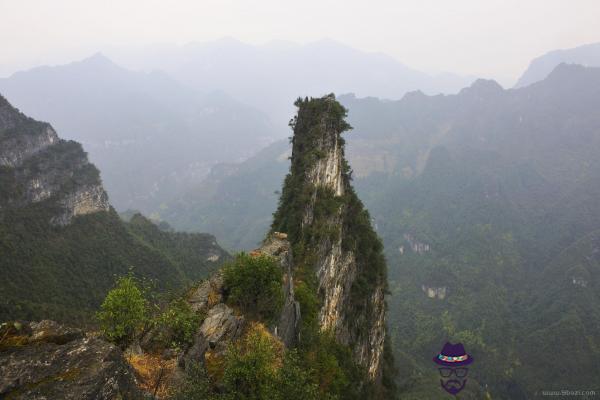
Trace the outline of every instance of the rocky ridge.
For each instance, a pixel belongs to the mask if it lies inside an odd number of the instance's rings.
[[[55,214],[49,220],[56,225],[68,225],[74,216],[109,210],[108,197],[102,186],[98,171],[87,159],[86,154],[79,143],[61,140],[49,124],[28,118],[9,104],[7,100],[0,96],[0,173],[5,181],[9,182],[8,193],[0,201],[0,208],[16,207],[20,208],[45,201],[53,201],[59,208]]]
[[[188,296],[187,301],[195,312],[205,316],[197,331],[193,345],[185,353],[180,356],[180,365],[186,368],[197,362],[205,363],[207,358],[223,355],[229,343],[241,337],[249,322],[244,316],[237,313],[229,306],[224,303],[226,289],[224,285],[223,272],[219,271],[210,278],[204,281]],[[267,238],[262,246],[249,254],[253,256],[266,255],[277,259],[283,271],[283,285],[285,300],[279,317],[276,323],[269,327],[272,334],[279,339],[287,347],[293,346],[297,341],[300,318],[300,310],[298,302],[294,299],[293,279],[290,246],[285,234],[275,233]]]

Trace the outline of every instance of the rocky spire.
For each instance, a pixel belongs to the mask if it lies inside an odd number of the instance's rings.
[[[297,268],[310,268],[317,279],[314,289],[319,293],[320,309],[318,318],[321,330],[332,332],[339,342],[352,348],[355,360],[366,369],[370,380],[377,381],[381,378],[385,335],[385,308],[384,293],[386,286],[386,268],[381,243],[371,227],[369,215],[356,195],[350,183],[351,171],[344,157],[344,140],[341,133],[352,128],[345,122],[346,111],[336,100],[333,94],[321,98],[299,99],[295,104],[298,108],[298,114],[290,123],[294,130],[293,145],[290,174],[286,178],[279,206],[274,219],[273,230],[287,232],[294,252],[294,263]]]

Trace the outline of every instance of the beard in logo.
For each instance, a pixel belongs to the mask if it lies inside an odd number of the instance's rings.
[[[440,379],[440,383],[443,389],[445,390],[449,393],[453,395],[455,395],[461,391],[465,386],[467,381],[467,379],[457,380],[459,379],[447,379],[449,380]]]

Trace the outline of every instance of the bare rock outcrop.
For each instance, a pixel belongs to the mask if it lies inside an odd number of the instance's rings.
[[[196,363],[205,363],[208,357],[223,357],[229,345],[242,337],[248,326],[248,320],[225,303],[225,291],[223,271],[220,270],[198,285],[187,297],[187,301],[195,312],[200,314],[203,318],[195,336],[192,346],[180,355],[179,365],[185,369]],[[267,238],[261,247],[251,252],[250,256],[267,255],[278,260],[283,272],[283,288],[285,297],[284,302],[280,315],[272,326],[268,327],[271,333],[280,340],[285,347],[290,347],[297,343],[300,319],[300,307],[294,296],[293,273],[293,266],[290,245],[285,234],[281,233],[275,233]]]
[[[31,119],[21,113],[0,96],[0,174],[5,185],[4,194],[0,200],[0,209],[19,208],[46,201],[54,203],[56,212],[49,221],[57,225],[68,225],[75,216],[109,210],[108,197],[102,186],[98,170],[90,163],[80,144],[60,139],[54,130],[49,124]]]
[[[186,368],[196,363],[205,363],[205,358],[207,351],[222,355],[227,348],[228,344],[237,339],[242,335],[246,320],[243,316],[237,315],[232,308],[224,303],[224,280],[222,271],[218,271],[210,278],[202,282],[190,295],[187,300],[193,310],[204,317],[196,333],[192,346],[180,356],[179,366]]]
[[[139,399],[148,398],[138,389],[136,379],[119,348],[99,338],[84,334],[81,330],[68,328],[51,321],[45,320],[40,322],[21,322],[5,323],[0,326],[0,398],[36,400],[62,399],[69,400],[86,400]]]
[[[296,344],[298,340],[301,316],[300,307],[299,302],[295,300],[294,289],[294,265],[289,241],[287,239],[287,234],[280,232],[275,232],[266,238],[262,246],[251,253],[256,254],[263,254],[274,258],[278,260],[283,272],[283,283],[284,303],[279,317],[276,323],[272,328],[272,333],[282,341],[286,347],[290,347]]]

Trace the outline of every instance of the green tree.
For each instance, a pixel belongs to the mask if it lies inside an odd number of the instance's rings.
[[[220,396],[214,394],[208,377],[204,368],[199,363],[191,365],[187,371],[184,383],[174,395],[169,399],[174,400],[216,400],[220,398]]]
[[[230,264],[224,267],[224,274],[225,286],[229,292],[227,300],[229,304],[240,307],[246,314],[255,315],[268,321],[274,318],[280,310],[283,304],[284,296],[282,286],[282,270],[274,258],[264,255],[254,257],[241,252]]]
[[[297,350],[289,350],[285,355],[283,365],[279,373],[278,386],[279,400],[314,400],[319,399],[318,386],[312,379],[311,374],[311,370],[306,367],[302,362],[300,355]]]
[[[129,275],[118,278],[115,287],[109,291],[104,301],[101,306],[101,310],[97,315],[100,322],[101,330],[105,337],[112,342],[120,345],[124,347],[131,343],[141,330],[147,318],[147,302],[144,295],[144,291],[131,273]]]
[[[168,346],[181,348],[191,345],[200,321],[202,319],[200,315],[195,313],[182,297],[173,301],[165,311],[157,317],[156,324],[164,328],[162,340],[164,345]]]
[[[230,400],[254,400],[275,399],[278,395],[277,381],[281,349],[276,341],[268,334],[258,329],[253,329],[239,344],[230,346],[227,352],[223,377],[224,390],[226,398]]]

